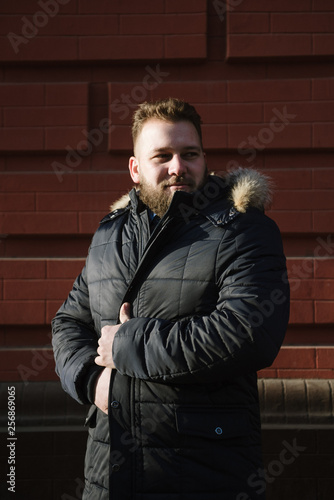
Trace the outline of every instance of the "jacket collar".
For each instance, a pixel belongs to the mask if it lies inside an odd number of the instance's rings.
[[[172,209],[177,205],[183,216],[188,212],[188,217],[196,213],[200,213],[210,220],[214,224],[218,226],[224,225],[234,219],[238,214],[243,213],[252,208],[258,209],[262,211],[270,204],[272,192],[272,180],[265,175],[253,169],[241,167],[222,176],[212,174],[208,177],[208,181],[201,190],[191,194],[182,192],[175,192],[170,209]],[[122,212],[131,205],[134,210],[140,210],[140,203],[135,187],[128,194],[124,195],[111,206],[112,213],[116,213]]]

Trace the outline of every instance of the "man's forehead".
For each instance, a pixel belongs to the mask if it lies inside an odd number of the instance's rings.
[[[181,121],[173,122],[156,119],[150,119],[143,126],[139,139],[140,142],[145,143],[145,147],[150,150],[158,151],[174,147],[191,149],[195,148],[201,150],[200,139],[196,129],[192,123],[188,121]]]

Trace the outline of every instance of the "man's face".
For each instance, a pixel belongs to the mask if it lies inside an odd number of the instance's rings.
[[[154,118],[147,121],[144,125],[135,145],[135,157],[131,157],[129,161],[130,174],[133,181],[140,186],[140,198],[154,212],[161,217],[166,212],[174,194],[178,190],[192,192],[202,187],[207,177],[207,171],[204,154],[197,131],[192,123],[187,121],[169,122]]]

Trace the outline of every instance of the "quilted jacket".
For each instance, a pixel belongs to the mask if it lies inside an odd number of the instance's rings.
[[[92,403],[94,382],[101,368],[94,364],[100,330],[105,325],[119,323],[119,311],[123,302],[131,302],[133,317],[119,328],[113,344],[113,354],[116,370],[112,370],[108,416],[92,405],[87,420],[89,431],[85,465],[85,500],[263,500],[265,496],[262,477],[261,436],[256,372],[272,364],[282,344],[289,317],[289,289],[280,233],[275,223],[264,214],[263,208],[268,198],[268,185],[265,177],[253,170],[241,169],[223,178],[212,175],[202,190],[193,194],[176,191],[168,211],[153,230],[148,209],[143,206],[134,190],[102,221],[92,240],[85,267],[74,283],[72,291],[53,321],[53,343],[57,370],[64,390],[81,403]]]

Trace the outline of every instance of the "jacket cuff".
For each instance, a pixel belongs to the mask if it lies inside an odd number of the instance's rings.
[[[95,389],[97,380],[101,372],[103,371],[104,367],[103,367],[96,365],[92,365],[88,370],[84,378],[83,383],[83,392],[84,392],[89,403],[93,404],[95,399]]]

